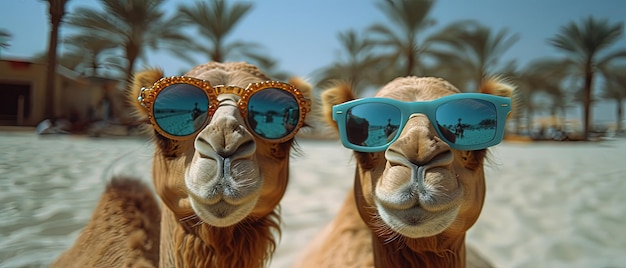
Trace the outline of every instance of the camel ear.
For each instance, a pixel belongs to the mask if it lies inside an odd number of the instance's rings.
[[[483,80],[479,88],[479,92],[482,93],[495,95],[505,97],[512,97],[515,87],[515,86],[508,82],[504,79],[498,76],[494,76],[496,77],[491,77]]]
[[[509,81],[499,76],[495,76],[484,80],[479,88],[479,92],[482,93],[511,98],[511,115],[515,114],[521,106],[519,104],[520,100],[516,92],[516,85]]]
[[[288,83],[294,86],[299,89],[306,98],[313,99],[312,96],[312,88],[311,84],[307,82],[303,79],[299,77],[293,77],[289,79]]]
[[[130,89],[127,96],[130,104],[134,107],[135,115],[138,120],[143,120],[147,119],[147,112],[145,108],[139,103],[137,99],[139,95],[142,88],[148,88],[152,86],[158,80],[163,77],[163,71],[159,69],[150,69],[141,71],[134,74],[132,82]]]
[[[329,126],[338,131],[336,122],[332,118],[332,106],[356,99],[354,92],[351,85],[347,82],[337,82],[328,89],[323,92],[321,96],[322,98],[322,109],[321,109],[323,121]]]
[[[313,107],[316,103],[313,97],[312,88],[311,84],[299,77],[293,77],[289,79],[288,83],[294,86],[300,90],[304,96],[310,100],[311,100],[311,108],[313,111]],[[309,113],[305,119],[305,125],[307,125],[312,126],[311,122],[314,120],[310,113]]]

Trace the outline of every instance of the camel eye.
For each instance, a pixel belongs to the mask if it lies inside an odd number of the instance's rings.
[[[386,103],[363,103],[365,104],[356,105],[347,111],[346,124],[346,133],[349,142],[353,144],[368,147],[377,147],[386,145],[397,136],[401,120],[402,112],[398,108]]]
[[[437,126],[443,137],[450,143],[461,145],[473,145],[486,143],[494,139],[496,135],[497,123],[497,111],[493,103],[484,100],[476,99],[461,99],[448,102],[441,105],[437,108],[435,117],[437,121]]]
[[[253,132],[259,136],[270,140],[283,138],[294,132],[299,124],[300,116],[300,111],[298,103],[292,94],[286,91],[276,88],[266,88],[256,93],[250,97],[247,108],[248,112],[248,124]]]
[[[160,91],[155,100],[153,108],[154,119],[156,123],[156,127],[168,135],[175,137],[183,137],[191,135],[199,131],[207,120],[207,113],[209,105],[209,99],[205,92],[200,88],[193,85],[185,84],[173,84]]]

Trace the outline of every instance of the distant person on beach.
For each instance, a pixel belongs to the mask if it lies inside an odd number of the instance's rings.
[[[395,137],[396,130],[398,129],[398,126],[393,125],[391,124],[391,120],[389,117],[388,122],[388,123],[385,127],[385,134],[387,139],[390,139],[391,137]]]
[[[455,136],[460,137],[462,138],[464,135],[464,127],[462,123],[462,119],[460,118],[458,118],[458,122],[455,127]]]
[[[193,120],[194,120],[203,112],[198,108],[198,104],[196,101],[194,104],[194,108],[191,113],[192,119]]]

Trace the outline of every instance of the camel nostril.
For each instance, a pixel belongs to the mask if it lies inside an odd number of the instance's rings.
[[[230,131],[225,131],[209,126],[198,135],[194,144],[195,148],[200,154],[215,158],[217,156],[224,158],[237,158],[248,157],[254,153],[256,149],[256,143],[251,134],[244,129],[238,128],[229,128]]]

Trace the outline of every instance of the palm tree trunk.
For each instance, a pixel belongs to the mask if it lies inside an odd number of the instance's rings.
[[[623,103],[622,99],[618,99],[617,102],[617,115],[616,130],[616,134],[618,133],[622,133],[622,129],[623,113]]]
[[[566,132],[566,128],[567,112],[567,107],[565,106],[561,106],[560,110],[561,112],[560,119],[560,123],[561,121],[560,127],[563,132]]]
[[[528,134],[532,136],[533,126],[534,128],[533,119],[534,109],[529,105],[527,108],[527,123],[526,123]]]
[[[125,83],[124,88],[126,89],[128,84],[129,84],[132,79],[133,72],[136,61],[139,55],[139,45],[137,45],[131,41],[126,48],[126,58],[128,61],[128,65],[125,71]]]
[[[57,60],[57,52],[58,36],[61,20],[65,13],[65,3],[69,0],[48,0],[49,4],[49,11],[51,28],[50,32],[48,48],[46,81],[45,108],[44,113],[46,118],[56,118],[55,109],[55,79]]]
[[[216,37],[215,43],[215,47],[213,53],[213,55],[211,55],[212,61],[217,62],[223,62],[224,55],[222,53],[222,49],[223,45],[220,37]]]
[[[409,33],[408,40],[408,44],[406,53],[407,61],[406,72],[405,76],[414,75],[420,75],[422,74],[416,72],[415,68],[417,64],[416,61],[417,61],[416,56],[415,49],[416,45],[414,40],[416,40],[415,34]]]
[[[97,77],[98,75],[98,71],[97,54],[95,53],[93,53],[91,61],[92,65],[92,76]]]
[[[584,128],[583,139],[588,141],[590,129],[591,104],[591,100],[592,86],[593,74],[591,58],[590,60],[589,58],[585,67],[584,98],[584,116],[583,120],[584,124]]]
[[[521,117],[518,115],[517,114],[514,118],[515,124],[515,133],[516,135],[520,135],[521,133],[521,125],[520,127]]]

